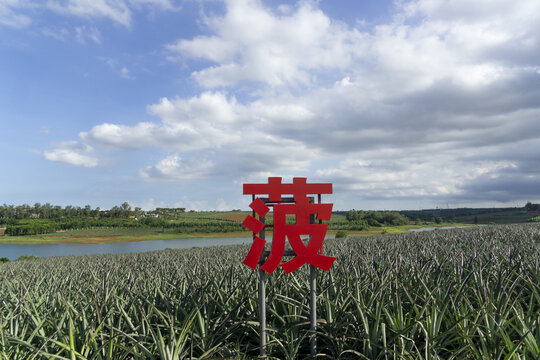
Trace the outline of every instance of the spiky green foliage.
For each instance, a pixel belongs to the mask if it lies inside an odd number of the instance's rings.
[[[325,241],[325,253],[339,257],[330,273],[318,271],[318,349],[323,359],[534,359],[540,357],[540,226],[536,224],[519,225],[329,240]],[[2,359],[233,359],[256,358],[258,353],[257,273],[240,264],[248,249],[246,245],[133,254],[54,258],[0,264],[0,355]],[[268,277],[267,319],[269,338],[268,353],[274,359],[303,359],[309,356],[309,333],[308,270],[304,268],[286,276],[281,270]]]

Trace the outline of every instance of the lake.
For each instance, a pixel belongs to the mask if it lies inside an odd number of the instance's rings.
[[[247,237],[227,237],[205,238],[193,238],[162,240],[123,242],[96,244],[73,244],[69,243],[49,244],[0,244],[0,257],[6,257],[11,260],[15,260],[22,255],[32,255],[44,257],[98,254],[144,252],[171,249],[184,249],[196,247],[223,246],[228,245],[251,244],[253,240],[251,236]],[[335,235],[327,235],[325,239],[330,239],[335,237]],[[271,242],[271,238],[266,241]]]
[[[95,254],[118,253],[143,252],[161,250],[169,248],[174,249],[182,249],[196,247],[221,246],[225,245],[248,244],[252,242],[252,237],[225,237],[221,238],[195,238],[145,241],[124,242],[97,244],[72,244],[68,243],[50,244],[0,244],[0,257],[6,257],[13,261],[23,255],[33,255],[43,257]]]
[[[420,232],[436,230],[455,229],[470,228],[473,226],[443,226],[441,227],[428,227],[413,229],[408,230],[411,232]],[[478,224],[480,225],[475,225],[478,226],[488,226],[484,224]]]

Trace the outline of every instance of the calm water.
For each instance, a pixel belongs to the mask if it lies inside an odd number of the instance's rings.
[[[437,230],[451,229],[462,228],[470,228],[473,226],[445,226],[441,227],[427,227],[415,229],[411,229],[408,231],[413,232],[419,232]],[[475,225],[478,226],[487,226],[484,224],[478,224],[480,225]]]
[[[181,239],[125,242],[98,244],[68,244],[64,243],[60,244],[0,244],[0,257],[6,257],[11,260],[15,260],[22,255],[35,255],[41,257],[96,254],[142,252],[161,250],[168,248],[175,249],[241,244],[248,244],[252,242],[252,237],[231,238],[199,238]]]

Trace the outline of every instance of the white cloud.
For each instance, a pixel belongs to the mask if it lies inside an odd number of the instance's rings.
[[[140,172],[141,177],[146,180],[173,180],[196,179],[204,178],[211,174],[215,164],[211,161],[207,160],[184,160],[177,154],[173,154],[163,159],[154,166],[149,166]]]
[[[86,18],[106,18],[127,27],[131,25],[134,11],[160,10],[169,11],[175,11],[179,9],[171,0],[49,0],[41,2],[34,2],[27,0],[2,0],[0,3],[0,25],[18,28],[28,27],[32,22],[31,14],[27,9],[47,9],[54,12]],[[88,37],[98,44],[100,41],[100,37],[96,37],[94,33],[90,33]],[[58,34],[49,30],[46,35]]]
[[[442,153],[436,149],[437,145],[424,147],[425,153],[401,153],[399,149],[365,152],[358,154],[358,158],[366,158],[370,160],[355,160],[352,156],[332,166],[316,171],[316,176],[326,178],[333,179],[336,187],[343,191],[356,193],[357,199],[391,199],[398,201],[405,199],[424,198],[438,200],[444,199],[453,201],[466,196],[463,189],[468,184],[487,174],[494,176],[502,171],[516,167],[513,163],[503,160],[487,160],[466,161],[458,159],[450,153]]]
[[[47,27],[42,29],[42,34],[49,37],[55,38],[56,40],[65,41],[70,37],[70,32],[68,29],[64,28],[58,28],[60,29]]]
[[[131,5],[135,7],[150,6],[167,10],[178,10],[179,8],[180,7],[174,5],[174,0],[128,0],[127,2]]]
[[[152,133],[157,127],[154,123],[140,123],[134,127],[105,123],[94,127],[88,132],[81,132],[80,135],[81,139],[85,141],[91,141],[98,143],[123,149],[139,149],[146,145],[153,144]]]
[[[130,204],[133,204],[131,208],[139,207],[143,210],[148,211],[153,210],[157,208],[185,208],[187,212],[190,210],[201,211],[210,210],[225,211],[233,209],[223,198],[219,198],[212,202],[215,205],[210,205],[209,201],[203,200],[194,200],[184,197],[179,201],[170,200],[170,202],[161,201],[157,201],[153,198],[146,199],[141,202],[133,201],[129,201]]]
[[[136,78],[130,74],[130,72],[127,67],[126,68],[125,66],[121,68],[120,73],[120,74],[122,78],[132,80]]]
[[[539,171],[531,159],[523,159],[517,155],[522,148],[516,144],[526,142],[528,151],[536,151],[530,144],[540,142],[540,78],[538,73],[540,48],[540,3],[536,1],[484,1],[466,6],[440,0],[401,2],[393,19],[371,28],[358,29],[330,18],[312,2],[301,2],[295,7],[281,7],[277,14],[258,1],[225,1],[226,9],[222,16],[207,16],[204,21],[209,33],[177,41],[167,46],[171,58],[190,58],[211,61],[212,65],[195,69],[191,74],[203,88],[223,87],[188,97],[164,97],[147,109],[157,120],[127,125],[104,123],[79,134],[83,141],[125,150],[155,147],[172,155],[141,170],[141,176],[150,179],[196,179],[218,174],[235,179],[252,179],[274,174],[290,175],[311,174],[336,182],[346,194],[356,194],[366,199],[447,199],[463,201],[484,184],[499,195],[502,184],[519,184],[520,173],[537,179]],[[501,201],[512,197],[509,191],[496,198]],[[521,188],[532,190],[532,179]],[[525,196],[516,188],[516,196]]]
[[[47,160],[55,162],[59,162],[77,166],[81,166],[89,168],[95,167],[99,165],[97,158],[88,155],[94,152],[93,148],[89,145],[73,141],[66,142],[60,143],[57,148],[50,151],[44,151],[42,155]]]
[[[47,8],[56,12],[84,17],[103,17],[108,18],[125,26],[129,26],[131,22],[131,12],[128,5],[125,1],[90,0],[68,0],[64,1],[50,0],[46,4]]]
[[[149,198],[142,201],[143,202],[132,201],[128,202],[131,204],[135,204],[131,207],[135,208],[136,207],[140,207],[142,210],[147,211],[153,210],[159,207],[163,208],[165,207],[169,207],[169,205],[163,201],[157,201],[152,198]]]
[[[291,104],[255,102],[246,107],[237,103],[236,99],[219,92],[204,92],[200,96],[187,99],[173,99],[163,98],[157,103],[148,107],[148,112],[161,118],[161,123],[142,122],[132,126],[111,124],[107,123],[95,126],[89,131],[80,133],[81,140],[126,150],[139,149],[148,146],[169,150],[197,153],[203,157],[212,157],[219,166],[219,172],[231,174],[237,171],[252,173],[265,172],[269,169],[282,170],[293,167],[299,170],[305,169],[310,161],[317,158],[319,151],[297,140],[290,134],[283,136],[280,132],[300,132],[310,127],[310,122],[315,116],[302,106]],[[176,156],[166,158],[156,165],[145,170],[146,177],[163,177],[178,178],[177,172],[167,170],[183,164]]]
[[[224,211],[231,210],[232,208],[224,199],[220,198],[221,199],[217,199],[216,206],[215,210],[220,211]]]
[[[80,43],[81,43],[85,44],[87,39],[92,41],[97,44],[101,44],[101,34],[99,30],[95,28],[91,28],[87,29],[87,28],[83,26],[84,27],[75,27],[75,35],[77,39]]]
[[[239,109],[234,98],[229,99],[222,93],[204,93],[199,96],[188,99],[174,99],[162,98],[158,104],[150,105],[148,109],[149,113],[158,116],[162,119],[161,124],[146,122],[139,123],[134,126],[116,125],[107,123],[95,126],[88,132],[80,133],[81,139],[124,149],[141,148],[145,146],[152,146],[189,151],[204,149],[216,149],[226,144],[240,141],[239,118]]]
[[[182,39],[166,47],[174,54],[173,58],[179,55],[207,59],[219,64],[193,73],[196,80],[203,86],[209,88],[234,85],[244,81],[253,81],[265,83],[273,86],[282,85],[310,84],[314,81],[311,71],[320,69],[335,70],[343,70],[350,66],[355,58],[361,55],[366,49],[362,44],[363,35],[354,29],[349,29],[343,24],[333,21],[312,3],[307,1],[300,3],[296,11],[279,15],[274,14],[258,1],[226,1],[227,10],[225,16],[207,18],[206,26],[217,35],[211,36],[199,36],[189,40]]]
[[[136,76],[132,72],[128,66],[124,65],[122,61],[118,58],[106,57],[101,56],[96,58],[101,61],[109,67],[114,73],[124,79],[131,80],[135,80]],[[124,61],[131,62],[131,58]]]
[[[124,26],[130,26],[132,21],[132,10],[143,10],[146,8],[168,10],[176,10],[176,8],[170,0],[118,0],[114,1],[106,0],[48,0],[47,7],[52,10],[57,12],[84,17],[101,17],[108,18]]]
[[[0,3],[0,25],[16,28],[23,28],[29,26],[32,22],[31,18],[24,14],[17,13],[17,9],[18,10],[27,6],[26,2],[21,0],[2,0]]]

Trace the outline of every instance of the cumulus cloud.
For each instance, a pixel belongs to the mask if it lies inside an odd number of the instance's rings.
[[[129,26],[131,21],[131,12],[125,1],[110,2],[105,0],[100,0],[96,1],[92,0],[68,0],[66,1],[48,1],[46,5],[49,9],[56,12],[84,17],[103,17],[108,18],[125,26]]]
[[[174,11],[180,9],[170,0],[119,0],[115,1],[103,0],[48,0],[40,4],[22,0],[4,0],[0,2],[0,25],[4,25],[19,28],[29,26],[32,22],[32,18],[26,9],[33,8],[44,8],[57,13],[76,16],[86,18],[105,18],[127,27],[131,25],[134,11],[139,11],[149,9],[157,9],[169,11]],[[99,43],[95,33],[88,34],[92,40]]]
[[[32,21],[30,17],[26,15],[19,12],[19,11],[27,6],[26,2],[21,0],[5,0],[0,3],[0,25],[16,28],[22,28],[26,27],[30,25]]]
[[[211,174],[215,164],[211,161],[205,160],[184,160],[177,154],[173,154],[161,160],[154,166],[149,166],[142,170],[140,172],[141,177],[146,180],[153,180],[157,179],[170,180],[199,179],[204,178]]]
[[[183,56],[206,59],[215,62],[216,65],[194,72],[193,76],[202,86],[210,88],[233,85],[246,81],[262,82],[274,86],[282,85],[309,84],[313,81],[313,70],[324,69],[331,70],[348,68],[359,55],[367,50],[362,41],[366,37],[355,29],[350,29],[345,25],[332,20],[311,2],[302,2],[294,12],[279,15],[273,13],[260,2],[247,0],[235,1],[230,0],[225,2],[228,9],[223,17],[210,17],[206,19],[206,26],[216,35],[210,36],[198,36],[191,40],[181,39],[167,46],[172,58]]]
[[[162,98],[159,102],[148,107],[148,112],[160,118],[160,123],[142,122],[131,126],[106,123],[95,126],[89,131],[80,133],[81,140],[124,150],[140,149],[148,146],[171,150],[196,153],[203,157],[210,158],[219,166],[218,173],[231,175],[238,172],[245,173],[255,173],[266,172],[270,169],[283,170],[294,168],[305,171],[310,161],[317,158],[319,151],[308,146],[290,136],[281,136],[278,132],[287,129],[300,132],[303,126],[307,126],[314,115],[302,106],[290,104],[253,103],[248,106],[238,104],[234,97],[228,97],[222,92],[205,92],[199,96],[188,99],[174,99]],[[181,165],[180,158],[176,155],[166,158],[158,164],[143,171],[144,178],[153,177],[179,179],[178,172],[166,170]],[[194,177],[188,174],[192,166],[182,169],[183,177]],[[200,175],[200,171],[194,170],[194,175]]]
[[[437,201],[465,202],[474,199],[504,202],[538,196],[533,186],[539,175],[538,157],[522,155],[534,153],[540,138],[540,29],[538,1],[480,1],[470,4],[463,1],[423,0],[398,2],[392,19],[371,28],[358,28],[330,18],[314,2],[303,1],[292,7],[280,7],[277,12],[254,0],[226,1],[224,14],[206,16],[203,20],[208,32],[190,39],[182,38],[166,46],[170,60],[191,58],[195,65],[191,75],[204,90],[192,97],[164,97],[147,109],[156,120],[127,125],[102,123],[79,135],[83,141],[125,150],[155,147],[173,154],[141,171],[142,177],[178,179],[204,177],[219,173],[235,179],[252,179],[268,174],[313,174],[322,179],[333,181],[348,194],[357,194],[362,199],[430,199]]]
[[[122,78],[132,80],[136,78],[130,74],[130,72],[127,67],[126,68],[125,66],[121,68],[120,73],[120,74]]]
[[[91,28],[87,29],[87,28],[83,26],[84,27],[75,27],[75,33],[77,40],[81,43],[86,43],[87,40],[90,40],[98,45],[101,44],[101,34],[99,30],[95,28]]]
[[[148,106],[148,112],[161,118],[162,123],[142,122],[133,126],[129,126],[106,123],[95,126],[90,131],[81,133],[80,137],[84,140],[124,149],[137,149],[146,146],[151,146],[188,151],[207,149],[216,149],[226,144],[240,140],[238,130],[234,129],[239,124],[238,119],[239,113],[235,110],[236,102],[234,98],[228,99],[223,93],[204,93],[199,96],[188,99],[174,99],[162,98],[159,103]]]
[[[66,41],[70,36],[70,32],[68,29],[64,28],[58,28],[60,29],[47,27],[41,30],[41,33],[46,36],[51,37],[57,40],[64,41]]]
[[[57,148],[49,151],[44,151],[42,155],[47,160],[55,162],[59,162],[77,166],[81,166],[89,168],[95,167],[99,165],[97,158],[90,156],[95,150],[89,145],[74,141],[73,141],[59,143]]]

